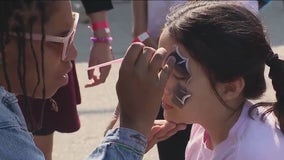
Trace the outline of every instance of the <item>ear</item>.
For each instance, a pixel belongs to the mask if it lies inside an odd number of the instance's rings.
[[[227,101],[232,100],[237,98],[241,95],[243,90],[245,86],[245,83],[243,78],[241,77],[230,82],[224,83],[219,83],[217,88],[218,92],[224,101]]]

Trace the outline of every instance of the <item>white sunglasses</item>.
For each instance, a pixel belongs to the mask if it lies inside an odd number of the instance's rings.
[[[67,50],[70,45],[74,40],[74,37],[76,30],[79,18],[79,13],[75,12],[72,13],[74,21],[72,29],[65,37],[58,36],[48,35],[45,36],[45,40],[46,42],[50,42],[63,43],[62,58],[62,60],[64,60],[66,59],[68,55]],[[42,40],[42,34],[34,33],[32,34],[31,35],[33,40]],[[30,35],[29,33],[25,33],[25,37],[26,39],[30,39]],[[13,32],[14,33],[9,33],[14,36],[16,36],[17,35]]]

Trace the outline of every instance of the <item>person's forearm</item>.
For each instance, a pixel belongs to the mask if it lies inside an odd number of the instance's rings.
[[[110,159],[121,160],[129,159],[134,160],[142,160],[144,154],[146,149],[147,141],[146,137],[144,136],[140,133],[134,130],[126,128],[116,128],[118,129],[111,130],[107,133],[104,139],[100,145],[96,148],[88,158],[88,160],[106,160]]]
[[[108,25],[107,15],[107,11],[98,11],[100,12],[96,12],[88,14],[90,21],[91,24],[101,23],[102,22],[106,22]],[[110,36],[110,30],[108,30],[105,28],[99,28],[95,30],[93,30],[93,33],[96,38],[97,37],[106,37]]]
[[[139,39],[139,41],[150,47],[156,48],[157,50],[157,43],[155,38],[151,37],[151,35],[147,32],[148,30],[148,1],[146,0],[142,0],[136,1],[138,0],[133,0],[132,3],[133,15],[132,19],[133,17],[132,33],[133,41],[137,41],[135,40]],[[139,37],[144,34],[145,36],[145,33],[148,37],[141,41],[138,37]]]
[[[141,34],[142,33],[147,31],[148,20],[147,16],[148,18],[147,4],[147,0],[142,0],[136,1],[138,0],[134,0],[132,1],[133,17],[133,27],[132,29],[133,37],[135,37]]]

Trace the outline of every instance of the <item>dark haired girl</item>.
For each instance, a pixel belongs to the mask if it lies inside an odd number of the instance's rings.
[[[129,49],[121,66],[119,78],[117,84],[117,92],[120,105],[120,128],[108,132],[103,142],[91,155],[96,159],[142,159],[147,143],[147,137],[151,132],[151,127],[159,108],[159,103],[162,99],[165,119],[176,124],[193,124],[190,140],[187,146],[186,155],[186,160],[249,160],[253,159],[262,160],[272,159],[277,160],[283,159],[284,155],[284,73],[284,63],[272,50],[266,39],[261,23],[257,17],[247,9],[239,5],[225,1],[221,2],[205,1],[189,2],[173,11],[168,16],[167,22],[160,38],[159,47],[165,48],[169,56],[167,64],[161,63],[166,60],[165,51],[160,48],[155,52],[139,43],[133,44]],[[273,87],[276,92],[276,103],[265,102],[253,104],[250,99],[260,99],[266,88],[264,73],[265,64],[270,68],[269,76],[272,81]]]

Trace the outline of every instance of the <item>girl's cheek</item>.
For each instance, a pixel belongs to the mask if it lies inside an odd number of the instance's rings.
[[[191,94],[189,90],[185,87],[184,87],[178,83],[174,86],[173,87],[173,92],[172,96],[173,94],[172,101],[173,103],[180,108],[183,108],[188,101],[190,100],[191,96]]]

